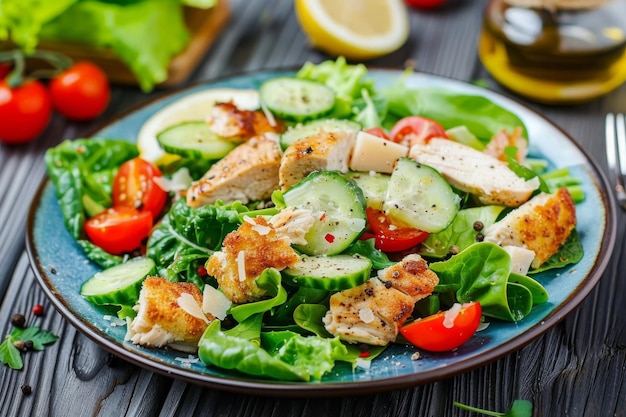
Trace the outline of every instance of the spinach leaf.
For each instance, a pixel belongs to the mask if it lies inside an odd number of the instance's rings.
[[[384,269],[397,263],[390,260],[385,253],[375,248],[375,239],[373,239],[358,240],[347,249],[344,253],[353,255],[358,254],[371,260],[374,269]]]
[[[322,319],[328,310],[328,307],[320,304],[301,304],[294,310],[294,320],[298,326],[315,334],[322,337],[331,337],[330,333],[325,328],[323,324]]]
[[[83,234],[83,225],[87,215],[86,204],[93,203],[106,208],[111,205],[110,192],[115,170],[125,161],[138,156],[138,151],[136,145],[121,139],[78,139],[73,141],[67,140],[53,148],[48,149],[45,155],[45,162],[48,174],[55,187],[55,192],[60,204],[65,226],[74,238],[80,238]]]
[[[422,256],[427,257],[441,259],[449,255],[451,247],[455,246],[458,251],[462,251],[475,243],[477,234],[485,228],[495,223],[504,208],[503,206],[490,205],[488,206],[468,208],[459,210],[452,223],[445,229],[441,232],[430,234],[425,241],[421,244],[419,252]],[[474,225],[477,221],[483,224],[483,228],[479,230],[475,230]]]
[[[402,82],[395,85],[380,89],[380,93],[388,99],[388,113],[397,118],[408,116],[417,115],[437,121],[446,129],[462,125],[466,126],[482,143],[488,143],[493,135],[504,129],[511,131],[518,126],[523,128],[523,136],[527,138],[527,130],[521,118],[485,97],[479,95],[463,94],[450,90],[434,87],[409,88]]]
[[[294,324],[294,312],[299,305],[304,304],[313,304],[317,305],[323,302],[329,295],[329,291],[320,289],[304,287],[296,287],[285,303],[275,309],[274,314],[267,317],[267,324],[274,325],[282,325],[284,326]]]
[[[446,261],[431,263],[429,267],[439,275],[440,283],[435,287],[435,292],[443,292],[454,291],[459,302],[479,301],[482,307],[484,315],[508,321],[518,321],[524,318],[530,311],[533,305],[533,296],[531,291],[521,283],[509,282],[511,267],[511,257],[504,249],[497,245],[489,242],[480,242],[469,247]]]
[[[224,237],[229,233],[237,229],[240,223],[239,215],[249,209],[239,203],[225,205],[219,202],[214,205],[209,205],[198,208],[192,208],[187,205],[184,199],[178,199],[151,234],[147,244],[147,256],[155,260],[158,274],[172,281],[183,281],[196,283],[202,290],[204,281],[197,271],[199,266],[203,265],[213,252],[220,249]]]
[[[580,240],[577,230],[573,229],[566,241],[560,247],[558,252],[553,255],[538,268],[529,271],[529,274],[534,274],[548,270],[563,267],[570,264],[575,264],[582,260],[584,253],[584,249]]]
[[[122,263],[124,259],[122,256],[118,256],[110,254],[99,247],[95,245],[89,241],[84,239],[80,239],[76,241],[82,248],[87,258],[99,266],[103,269],[107,269],[111,267]]]

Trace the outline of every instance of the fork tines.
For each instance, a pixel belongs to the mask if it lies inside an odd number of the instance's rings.
[[[619,113],[615,115],[609,112],[606,117],[606,149],[607,161],[610,172],[614,175],[616,183],[615,189],[617,198],[620,205],[626,209],[626,191],[624,185],[624,178],[626,175],[626,120],[624,114]]]

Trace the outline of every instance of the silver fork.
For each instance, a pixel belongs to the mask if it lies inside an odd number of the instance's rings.
[[[626,122],[625,115],[620,113],[616,114],[608,113],[606,117],[606,124],[605,128],[606,138],[606,149],[607,161],[610,172],[614,175],[616,183],[615,187],[616,197],[619,205],[626,211],[626,191],[624,183],[624,178],[626,175]]]

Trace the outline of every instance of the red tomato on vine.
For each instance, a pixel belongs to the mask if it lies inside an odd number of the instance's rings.
[[[110,100],[110,85],[107,77],[101,68],[90,62],[77,62],[54,77],[50,82],[49,87],[54,107],[61,114],[69,119],[81,121],[94,119],[104,112]]]
[[[36,80],[29,80],[15,87],[11,87],[5,78],[0,83],[0,141],[11,144],[25,143],[34,139],[42,133],[48,125],[52,111],[52,105],[49,93],[43,84]]]

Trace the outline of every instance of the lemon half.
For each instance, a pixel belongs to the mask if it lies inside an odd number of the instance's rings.
[[[137,144],[141,158],[157,164],[166,163],[170,155],[165,153],[157,141],[157,135],[166,128],[187,121],[206,120],[211,108],[218,102],[233,102],[240,110],[255,110],[259,108],[260,104],[259,94],[256,90],[220,88],[205,90],[184,96],[163,108],[151,116],[141,127],[137,139]]]
[[[303,30],[308,36],[313,46],[333,56],[344,56],[349,59],[361,60],[375,58],[392,52],[400,48],[407,40],[410,32],[409,15],[407,9],[402,0],[295,0],[295,12]]]

